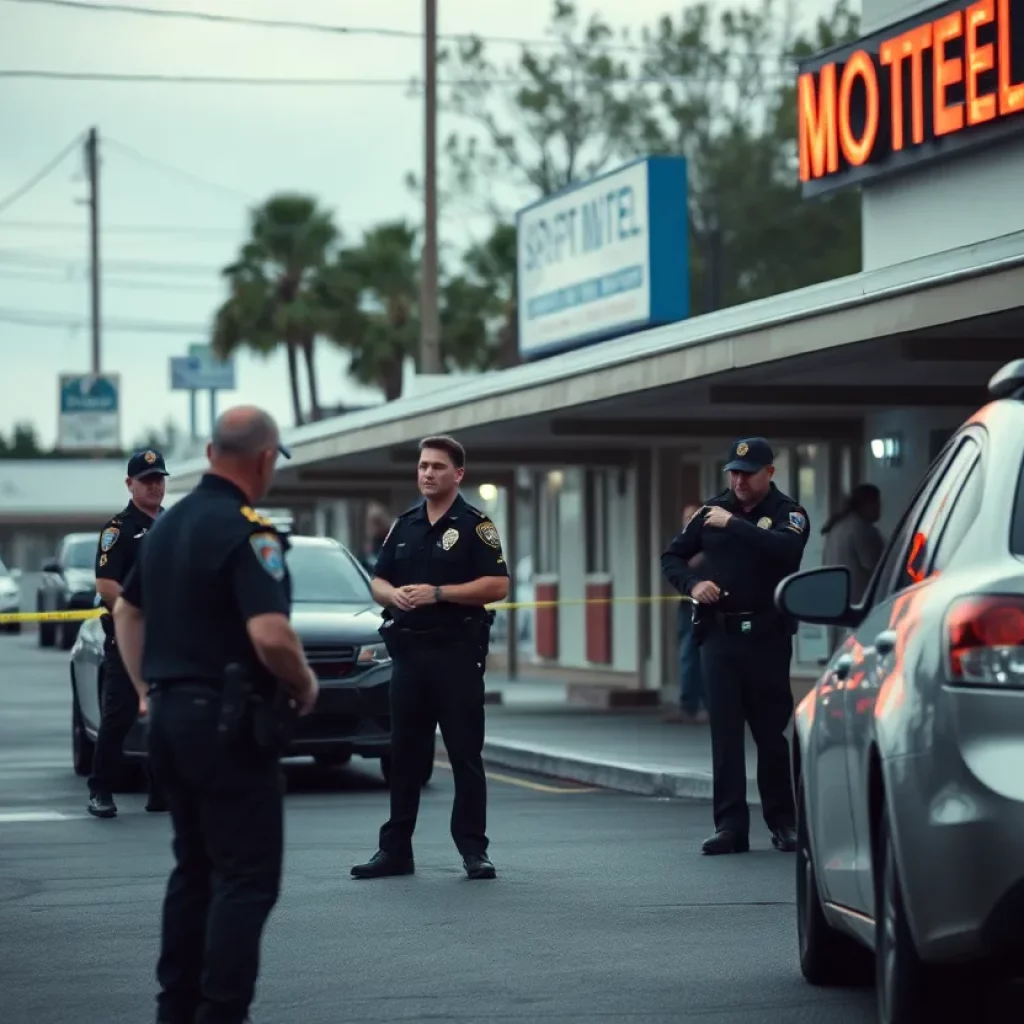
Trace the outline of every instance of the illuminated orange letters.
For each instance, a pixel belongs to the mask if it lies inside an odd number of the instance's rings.
[[[816,72],[801,73],[798,80],[798,131],[800,179],[805,183],[839,173],[843,162],[849,169],[863,166],[872,159],[878,146],[880,118],[887,113],[890,123],[888,151],[897,154],[909,145],[920,146],[928,139],[958,134],[966,128],[1024,112],[1024,82],[1012,81],[1012,48],[1015,41],[1010,9],[1015,5],[1019,16],[1023,0],[977,0],[954,11],[880,41],[876,53],[873,44],[855,50],[843,64],[827,63]],[[858,79],[864,84],[863,127],[860,138],[856,138],[851,124],[861,105],[852,95]],[[997,83],[995,92],[980,94],[980,77],[994,70]],[[995,23],[996,42],[979,45],[979,32]],[[963,82],[964,103],[949,103],[949,88]],[[926,81],[924,55],[930,49],[932,53],[930,81]],[[926,88],[931,90],[931,125],[926,125]],[[904,94],[904,71],[909,65],[910,96]],[[963,57],[949,56],[961,39]],[[881,111],[882,97],[887,95],[888,112]],[[909,110],[909,144],[906,122]]]

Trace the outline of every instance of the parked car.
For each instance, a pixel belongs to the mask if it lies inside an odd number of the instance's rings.
[[[801,621],[836,626],[849,631],[795,716],[793,763],[798,806],[797,896],[799,960],[806,980],[820,986],[874,976],[880,1024],[948,1020],[965,998],[971,1003],[957,1020],[983,1019],[990,989],[1017,966],[1024,944],[1024,583],[1024,359],[1007,365],[989,381],[992,401],[961,426],[934,461],[896,528],[861,602],[851,607],[849,570],[831,565],[797,573],[778,585],[777,607]]]
[[[284,757],[313,757],[318,765],[329,767],[346,764],[354,754],[379,760],[385,780],[391,779],[391,734],[389,688],[392,662],[377,631],[381,618],[371,596],[369,577],[347,548],[331,538],[292,536],[286,559],[292,580],[293,600],[291,620],[321,685],[315,712],[299,720],[293,740]],[[70,673],[72,704],[72,754],[75,771],[80,775],[89,774],[99,722],[103,675],[103,631],[99,619],[85,620],[70,655]],[[129,789],[137,779],[137,769],[146,756],[144,727],[141,719],[130,733],[124,747],[128,771],[136,776],[123,782]],[[425,767],[425,782],[432,776],[433,762]]]
[[[18,614],[21,610],[21,569],[10,569],[0,560],[0,614]],[[3,624],[2,631],[9,633],[19,633],[21,629],[21,622]]]
[[[55,557],[43,563],[37,590],[36,610],[40,612],[75,611],[93,609],[96,596],[95,563],[99,534],[98,530],[93,533],[73,533],[64,536]],[[38,642],[40,647],[58,646],[65,650],[71,650],[79,631],[81,622],[63,622],[39,623]]]

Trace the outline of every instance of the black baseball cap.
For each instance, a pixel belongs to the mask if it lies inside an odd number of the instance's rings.
[[[752,437],[738,440],[731,445],[729,460],[725,467],[726,471],[733,471],[749,473],[755,473],[774,463],[774,454],[766,439],[762,437]]]
[[[163,455],[154,449],[145,449],[133,453],[128,462],[127,469],[127,477],[134,479],[155,475],[169,476]]]

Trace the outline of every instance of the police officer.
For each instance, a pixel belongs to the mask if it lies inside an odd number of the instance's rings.
[[[105,523],[99,535],[95,564],[97,594],[105,609],[101,619],[105,635],[101,718],[88,785],[89,794],[88,813],[100,818],[113,818],[118,812],[112,796],[115,774],[121,763],[123,744],[143,708],[119,655],[110,614],[125,579],[136,561],[140,543],[162,509],[167,472],[163,455],[151,448],[133,453],[128,462],[126,485],[131,496],[128,505]],[[152,773],[147,771],[149,788],[146,810],[151,812],[166,811],[166,802],[152,778]]]
[[[508,573],[496,527],[483,512],[467,503],[458,491],[465,472],[465,450],[451,437],[433,436],[419,442],[418,485],[424,500],[398,517],[380,551],[372,584],[374,597],[385,609],[381,632],[393,657],[391,688],[392,755],[390,817],[380,830],[379,848],[369,862],[351,868],[356,879],[413,873],[412,838],[416,823],[425,766],[432,760],[438,724],[452,769],[455,789],[450,831],[470,879],[493,879],[497,873],[487,853],[489,843],[486,833],[486,783],[482,758],[484,735],[484,671],[492,615],[483,606],[507,597]]]
[[[753,437],[734,442],[726,468],[731,486],[699,509],[661,557],[664,576],[682,594],[691,597],[707,693],[713,756],[713,801],[716,832],[702,844],[704,854],[740,853],[749,850],[749,810],[746,799],[745,721],[749,724],[758,752],[757,778],[763,812],[775,848],[788,853],[796,849],[795,812],[786,729],[794,708],[790,678],[793,625],[774,609],[774,592],[780,580],[799,569],[809,533],[808,513],[773,484],[774,455],[765,438]],[[698,553],[705,555],[696,566],[686,564]]]
[[[290,583],[285,563],[286,539],[251,507],[268,493],[281,447],[277,426],[267,413],[252,407],[236,407],[220,416],[207,450],[210,467],[196,488],[162,515],[151,530],[114,611],[117,640],[133,683],[149,700],[149,750],[154,773],[168,793],[173,824],[175,865],[166,890],[158,967],[158,1021],[164,1024],[243,1024],[255,992],[262,930],[279,894],[283,851],[283,782],[279,762],[284,745],[274,742],[275,707],[283,709],[290,697],[299,713],[309,713],[317,699],[317,683],[290,622]]]

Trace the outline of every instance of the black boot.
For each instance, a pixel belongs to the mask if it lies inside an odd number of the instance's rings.
[[[775,848],[782,852],[795,852],[797,848],[797,836],[796,829],[792,826],[783,826],[772,830],[772,843]]]
[[[88,812],[95,817],[104,818],[112,818],[116,816],[117,812],[117,808],[110,793],[95,793],[90,795],[89,801],[87,807]]]
[[[496,869],[486,854],[469,854],[462,860],[468,877],[473,880],[492,879],[496,878]]]
[[[414,861],[412,856],[405,857],[378,850],[368,862],[352,866],[351,875],[355,878],[366,879],[414,874]]]
[[[726,829],[716,831],[714,835],[705,840],[702,846],[702,853],[706,855],[719,855],[749,852],[749,836]]]

